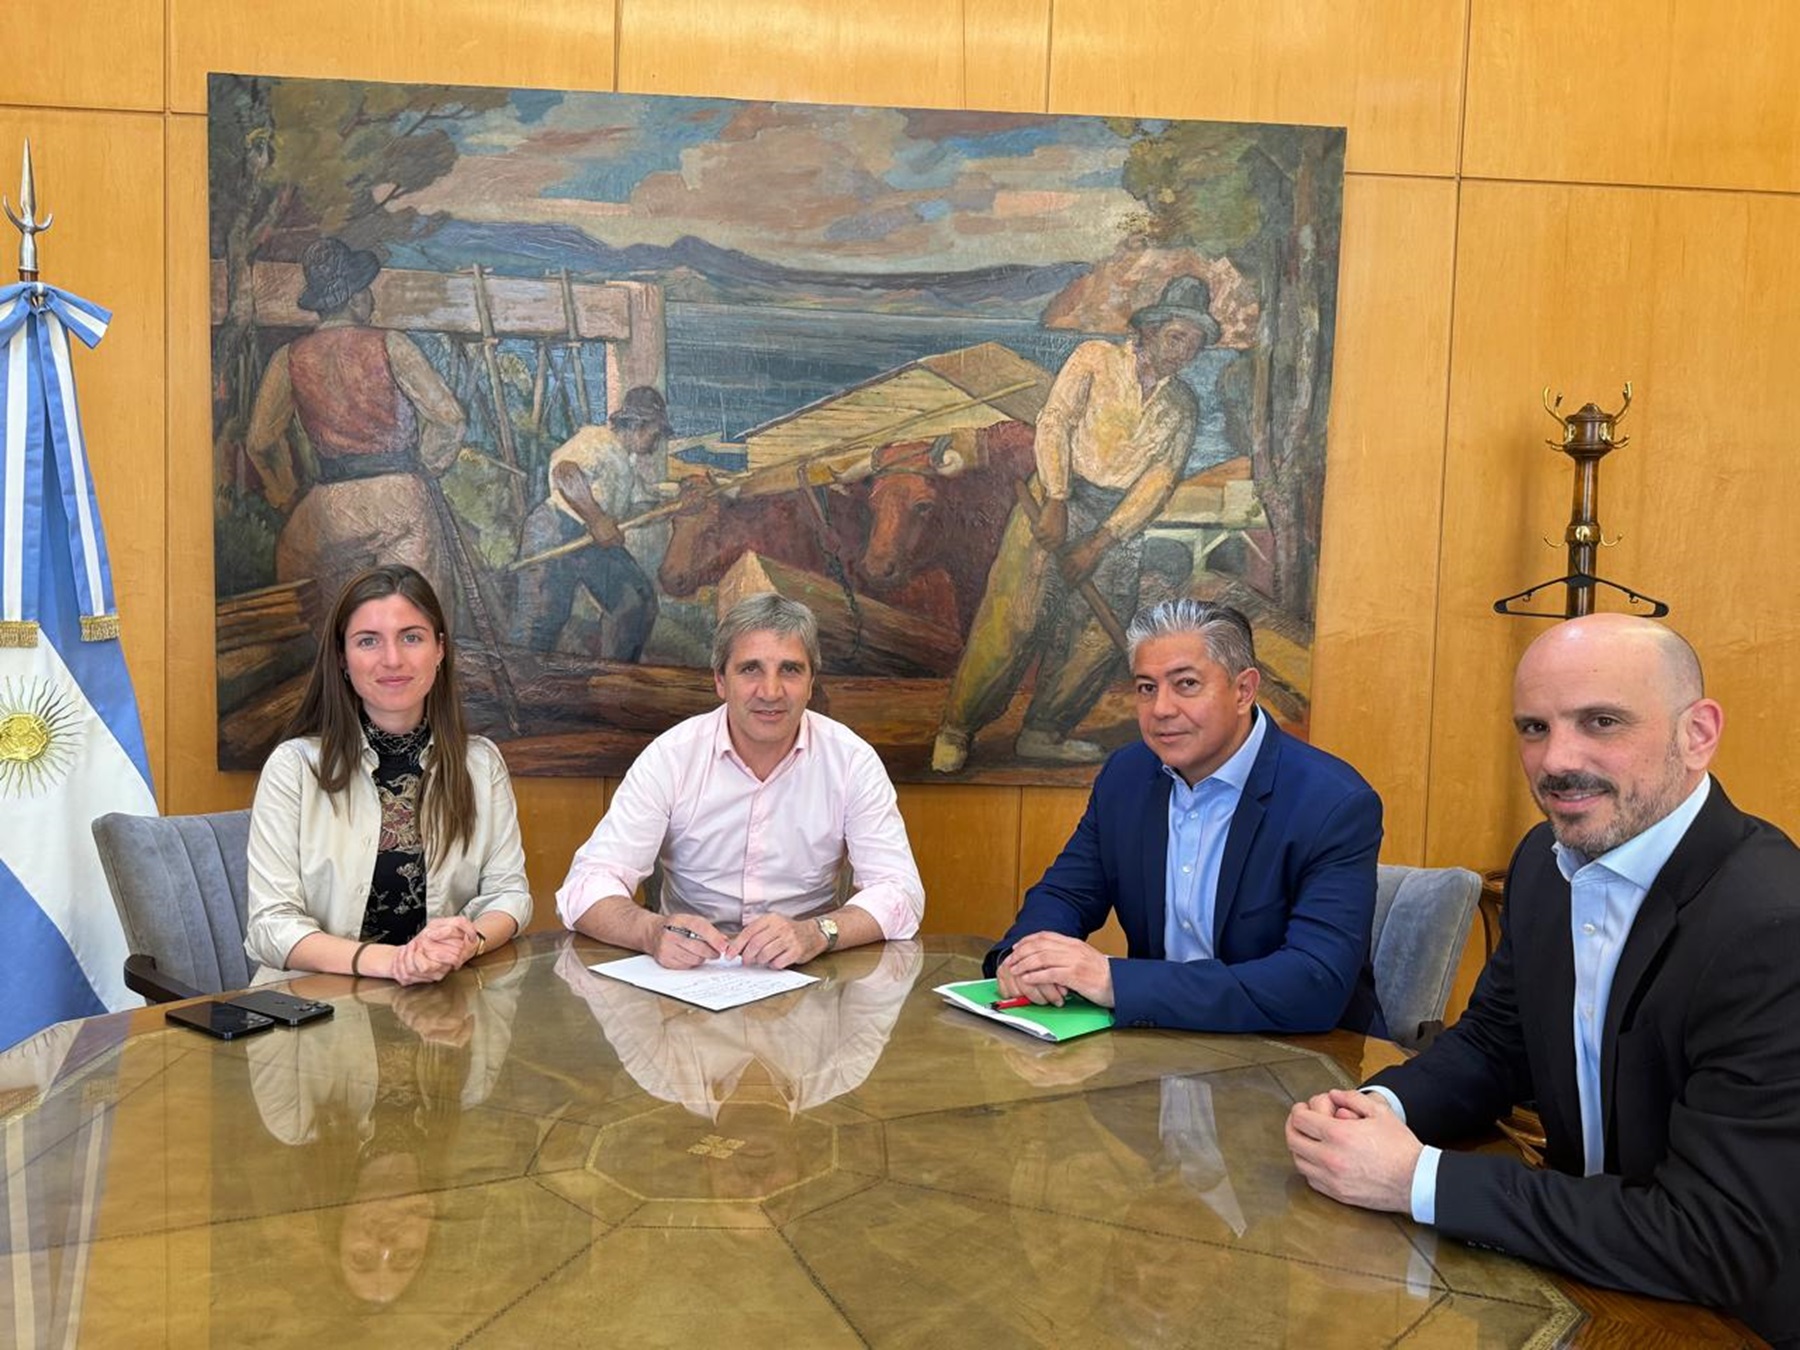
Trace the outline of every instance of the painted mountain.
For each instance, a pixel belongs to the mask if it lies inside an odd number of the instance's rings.
[[[1045,265],[1006,264],[953,272],[853,272],[796,269],[766,262],[740,250],[718,247],[690,234],[665,247],[641,244],[615,249],[575,226],[496,224],[434,218],[420,221],[414,235],[386,243],[388,266],[457,272],[477,263],[499,274],[539,276],[565,268],[576,277],[657,281],[672,302],[770,304],[825,308],[874,308],[901,313],[938,313],[980,306],[987,317],[1036,320],[1047,304],[1092,266],[1075,262]]]

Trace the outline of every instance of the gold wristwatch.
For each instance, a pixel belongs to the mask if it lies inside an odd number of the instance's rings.
[[[829,952],[834,950],[839,938],[839,929],[836,921],[828,917],[818,917],[815,921],[826,942],[825,951]]]

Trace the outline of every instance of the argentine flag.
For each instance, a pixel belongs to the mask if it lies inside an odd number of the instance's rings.
[[[0,935],[0,1047],[10,1046],[52,1023],[137,1004],[123,985],[124,938],[91,835],[91,820],[110,811],[156,815],[141,724],[121,645],[107,553],[76,405],[68,335],[91,347],[105,334],[109,312],[52,287],[32,282],[0,288],[0,414],[4,419],[4,476],[0,507]]]

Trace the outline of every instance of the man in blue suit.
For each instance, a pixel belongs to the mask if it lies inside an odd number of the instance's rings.
[[[1143,741],[1115,752],[1103,766],[1076,832],[1039,883],[1028,891],[1017,921],[986,959],[1003,995],[1059,1004],[1070,990],[1115,1011],[1117,1025],[1227,1032],[1315,1032],[1341,1025],[1385,1036],[1368,963],[1382,818],[1379,797],[1350,766],[1283,733],[1255,703],[1259,680],[1249,622],[1230,606],[1180,598],[1139,613],[1127,633]],[[1102,925],[1116,911],[1129,943],[1127,958],[1108,958],[1084,940]]]

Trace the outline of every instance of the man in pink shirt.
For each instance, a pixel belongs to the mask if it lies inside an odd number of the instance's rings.
[[[916,934],[925,898],[891,781],[872,747],[844,725],[807,709],[819,660],[817,622],[807,606],[770,593],[741,600],[721,619],[713,639],[713,667],[721,708],[682,722],[655,740],[634,762],[556,896],[559,913],[568,927],[599,940],[649,953],[663,966],[688,969],[716,956],[741,957],[745,963],[786,969],[830,950]],[[655,908],[640,907],[631,896],[659,862],[662,880]],[[857,889],[840,904],[839,873],[847,857]]]

